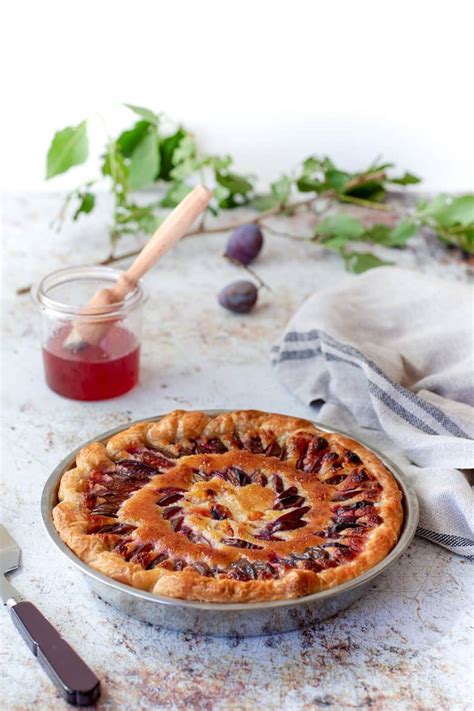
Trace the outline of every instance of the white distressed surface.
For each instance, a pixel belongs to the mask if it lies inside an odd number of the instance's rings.
[[[4,252],[8,267],[3,283],[3,401],[2,520],[23,549],[24,568],[14,577],[14,584],[45,613],[99,675],[104,686],[100,709],[258,709],[469,709],[470,646],[469,613],[469,564],[418,538],[403,559],[375,583],[372,593],[338,616],[303,632],[243,640],[214,639],[163,631],[121,615],[90,592],[85,580],[62,559],[49,543],[40,523],[39,500],[44,482],[57,462],[83,441],[111,427],[176,408],[253,407],[310,417],[312,412],[283,390],[272,374],[268,350],[294,309],[312,292],[344,276],[339,260],[311,245],[270,237],[255,267],[274,291],[262,291],[259,306],[250,316],[236,316],[217,307],[215,292],[232,280],[246,276],[221,258],[223,236],[198,237],[181,243],[147,279],[151,295],[146,314],[141,383],[133,392],[109,402],[85,403],[64,400],[47,389],[43,379],[34,308],[28,297],[16,297],[14,288],[57,267],[89,262],[106,254],[105,212],[55,235],[47,227],[58,206],[58,195],[9,195],[4,202]],[[2,664],[2,709],[66,709],[3,611],[0,657]],[[397,263],[454,278],[467,279],[466,266],[434,245],[427,248],[420,237],[411,250],[399,253]]]

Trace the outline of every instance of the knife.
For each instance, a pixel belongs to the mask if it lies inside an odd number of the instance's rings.
[[[43,615],[31,602],[25,601],[22,597],[6,578],[5,575],[17,569],[20,564],[21,550],[4,526],[0,525],[0,594],[4,604],[9,608],[12,621],[20,632],[29,648],[38,659],[43,668],[68,703],[77,706],[90,706],[100,697],[100,681],[92,671]]]

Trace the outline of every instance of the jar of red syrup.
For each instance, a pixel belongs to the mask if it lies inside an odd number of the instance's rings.
[[[139,376],[139,366],[142,312],[146,296],[140,283],[124,300],[105,307],[97,307],[84,314],[82,310],[98,290],[112,287],[120,275],[121,271],[108,267],[73,267],[56,271],[43,278],[32,290],[33,299],[39,310],[41,319],[41,341],[46,382],[51,389],[62,396],[78,400],[99,400],[111,398],[124,394],[137,384]],[[71,342],[70,333],[75,328],[74,334],[96,334],[90,341],[76,336]]]

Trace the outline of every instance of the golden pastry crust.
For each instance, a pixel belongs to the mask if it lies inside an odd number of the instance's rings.
[[[401,493],[395,480],[377,456],[362,445],[342,435],[324,433],[306,420],[256,411],[237,411],[211,417],[202,413],[176,410],[157,422],[142,422],[118,433],[105,444],[97,442],[79,451],[75,467],[63,474],[59,490],[59,502],[53,511],[53,521],[63,541],[84,561],[106,575],[135,587],[169,597],[216,602],[248,602],[294,598],[337,585],[365,572],[384,558],[397,542],[403,519]]]

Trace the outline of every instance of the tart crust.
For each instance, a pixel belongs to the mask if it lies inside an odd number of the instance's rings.
[[[134,587],[175,598],[216,602],[251,602],[293,598],[316,592],[355,578],[381,561],[397,543],[403,519],[402,496],[395,479],[373,452],[343,435],[322,432],[306,420],[251,410],[237,411],[210,417],[202,412],[173,411],[157,422],[143,422],[121,431],[104,444],[98,441],[80,450],[74,467],[62,476],[53,521],[61,538],[78,557],[101,573]]]

